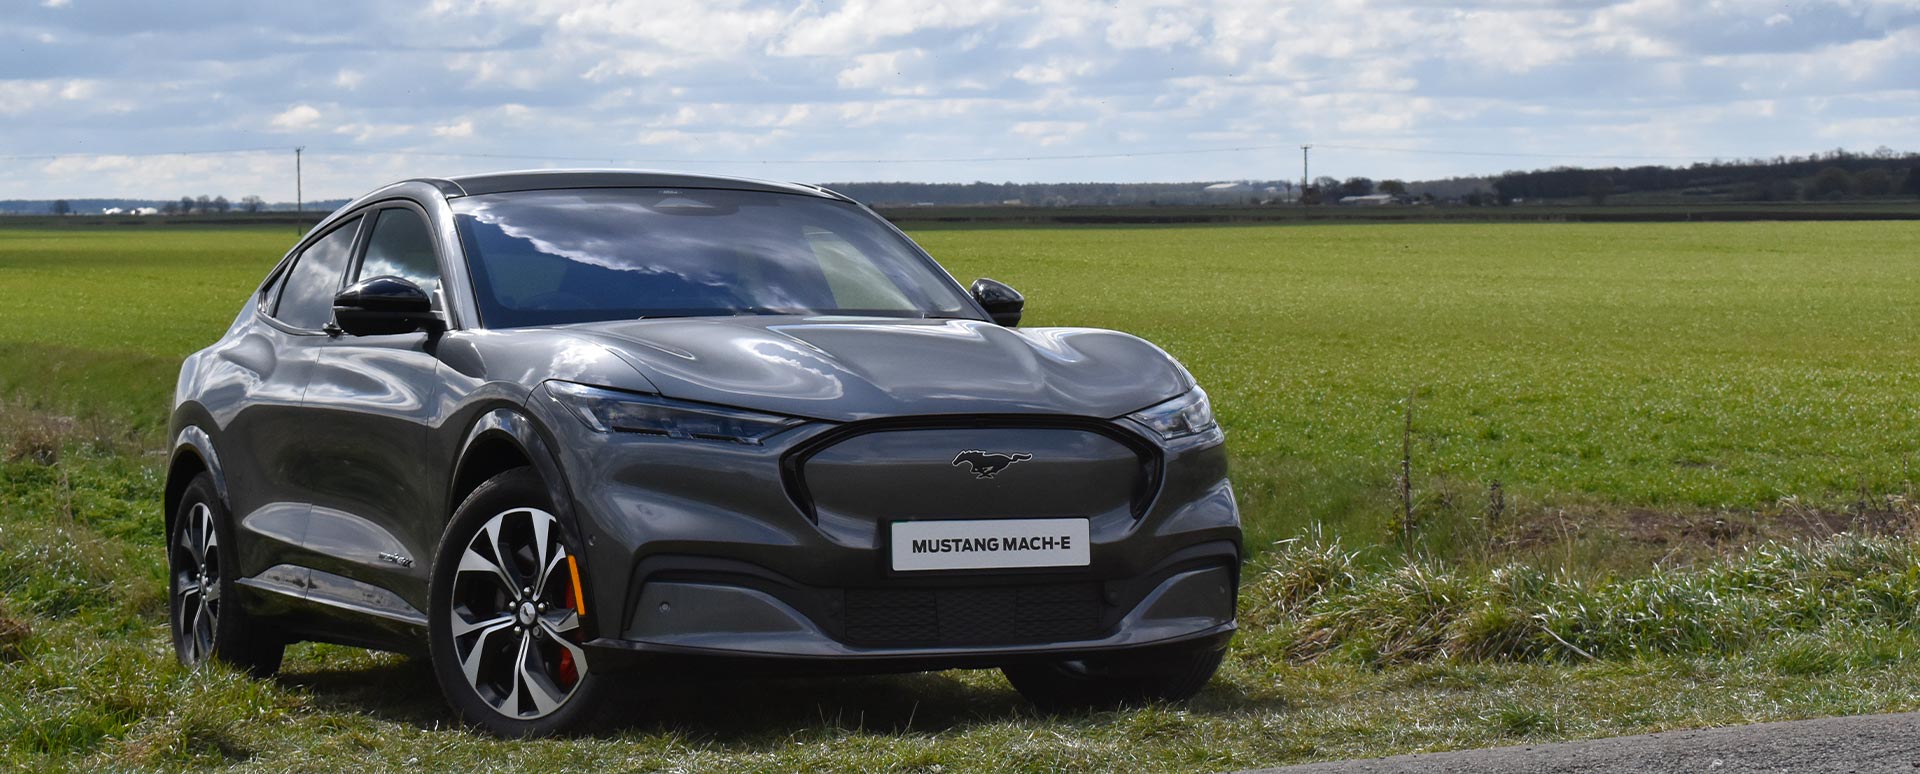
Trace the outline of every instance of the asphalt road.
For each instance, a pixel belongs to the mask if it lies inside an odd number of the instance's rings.
[[[1473,772],[1477,774],[1503,774],[1507,772],[1781,772],[1920,772],[1920,713],[1831,718],[1632,736],[1576,742],[1508,747],[1313,764],[1262,770],[1290,774],[1371,774],[1383,772]]]

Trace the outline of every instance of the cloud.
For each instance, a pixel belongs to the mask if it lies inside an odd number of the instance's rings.
[[[841,88],[850,89],[885,88],[895,90],[911,91],[902,85],[907,79],[904,73],[925,56],[924,50],[912,49],[911,50],[866,54],[854,57],[853,64],[839,73],[835,81]]]
[[[271,120],[271,126],[282,131],[297,131],[311,128],[319,121],[321,114],[319,110],[309,105],[300,104],[286,110],[274,116]]]
[[[474,133],[474,122],[469,119],[464,119],[455,123],[439,126],[432,130],[433,136],[447,138],[465,138],[472,137]]]
[[[1273,150],[1164,156],[1141,152],[1232,146],[1320,144],[1314,164],[1340,176],[1420,178],[1559,162],[1464,155],[1459,151],[1569,154],[1569,164],[1608,154],[1709,158],[1914,144],[1911,118],[1920,112],[1920,0],[1564,0],[1477,0],[1330,0],[1301,4],[1256,0],[853,0],[798,3],[785,0],[440,0],[404,6],[370,0],[258,5],[241,14],[212,0],[160,4],[26,4],[0,28],[0,146],[22,156],[79,153],[72,162],[0,161],[0,196],[169,193],[178,180],[242,195],[282,164],[247,157],[153,157],[162,150],[259,148],[265,138],[298,133],[319,168],[308,186],[316,196],[349,196],[398,177],[575,162],[546,156],[617,159],[705,158],[699,169],[792,179],[1070,180],[1238,178],[1297,174],[1297,153]],[[868,163],[872,160],[1123,154],[1128,158],[1045,161]],[[152,166],[156,175],[87,175],[87,158],[118,168]],[[473,159],[427,155],[454,141]]]

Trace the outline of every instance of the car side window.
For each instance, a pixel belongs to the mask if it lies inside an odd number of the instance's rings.
[[[365,254],[354,281],[381,276],[395,276],[410,280],[436,299],[440,281],[440,271],[435,247],[426,223],[418,213],[406,208],[387,208],[377,214]]]
[[[332,301],[341,286],[341,280],[347,268],[360,219],[355,217],[303,251],[288,274],[273,317],[284,323],[297,328],[316,330],[323,328],[332,318]]]
[[[287,277],[291,272],[290,268],[280,271],[271,278],[271,282],[262,289],[257,300],[258,308],[264,313],[271,315],[277,302]]]

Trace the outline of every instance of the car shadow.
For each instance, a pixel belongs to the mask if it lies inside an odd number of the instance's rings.
[[[1002,679],[981,679],[977,673],[939,672],[892,675],[804,677],[678,676],[664,678],[621,674],[599,722],[587,732],[589,736],[608,738],[637,734],[668,733],[691,736],[723,744],[785,739],[797,732],[830,728],[876,733],[939,733],[1040,715]],[[334,666],[284,672],[276,680],[309,696],[317,709],[361,714],[426,730],[447,727],[455,722],[425,658],[391,658],[372,665]],[[1218,681],[1188,707],[1200,714],[1231,714],[1271,707],[1274,701],[1255,699],[1223,681]]]

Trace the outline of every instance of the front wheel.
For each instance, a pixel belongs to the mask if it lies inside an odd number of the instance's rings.
[[[1037,707],[1049,713],[1111,708],[1124,704],[1157,701],[1184,701],[1196,695],[1212,677],[1224,657],[1224,647],[1210,643],[1201,645],[1161,647],[1068,660],[1009,666],[1001,670],[1014,688]]]
[[[576,730],[593,714],[604,678],[592,672],[584,648],[573,550],[552,511],[544,486],[533,470],[521,468],[498,475],[479,486],[458,509],[437,552],[433,573],[429,617],[432,663],[436,677],[452,708],[465,722],[504,737],[536,737]]]

